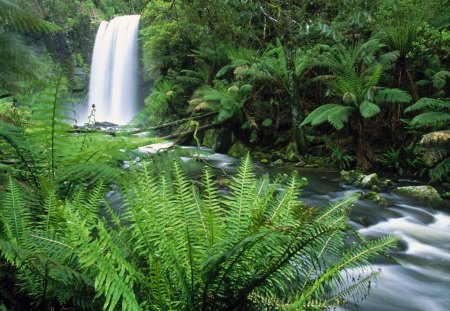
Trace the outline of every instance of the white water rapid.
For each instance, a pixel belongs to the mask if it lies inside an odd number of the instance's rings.
[[[94,115],[96,121],[106,121],[121,125],[126,124],[131,121],[136,114],[139,106],[137,101],[138,65],[138,41],[139,15],[132,15],[116,17],[109,22],[103,21],[99,26],[96,37],[95,42],[91,67],[91,71],[89,89],[89,109],[95,106],[95,111]]]

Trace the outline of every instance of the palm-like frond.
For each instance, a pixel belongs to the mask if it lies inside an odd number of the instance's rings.
[[[424,126],[438,125],[445,124],[450,122],[450,113],[443,112],[437,111],[428,111],[420,114],[415,117],[411,120],[412,124]]]
[[[369,118],[373,116],[378,114],[380,111],[380,110],[379,106],[371,102],[367,101],[363,101],[359,107],[359,110],[361,114],[364,118]]]
[[[375,101],[378,103],[409,103],[412,99],[408,92],[395,88],[384,88],[379,90],[378,90],[375,96]]]
[[[437,99],[424,97],[424,98],[419,99],[417,102],[410,106],[405,109],[405,112],[410,112],[428,109],[435,110],[450,110],[450,102],[441,99]]]
[[[328,122],[337,129],[343,128],[344,124],[348,119],[350,115],[355,109],[354,107],[346,106],[335,104],[327,104],[321,106],[317,108],[309,114],[301,124],[302,126],[311,123],[311,125],[318,125],[325,122]]]
[[[405,112],[413,112],[422,110],[426,110],[414,117],[411,121],[412,124],[418,126],[435,126],[439,127],[444,126],[450,122],[450,101],[443,100],[439,99],[428,98],[424,97],[419,100],[415,103],[405,109]]]

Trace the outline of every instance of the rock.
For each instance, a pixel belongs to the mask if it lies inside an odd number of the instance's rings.
[[[392,185],[393,184],[391,180],[389,179],[381,179],[383,180],[379,180],[378,185],[381,187],[387,187]]]
[[[367,188],[369,188],[378,184],[378,177],[376,173],[374,173],[367,175],[363,176],[361,180],[359,182],[360,186]]]
[[[245,145],[238,141],[236,143],[232,145],[230,149],[228,150],[228,154],[233,157],[238,158],[244,157],[249,151],[249,150]]]
[[[294,142],[290,142],[286,148],[285,159],[290,162],[295,162],[299,160],[298,156],[297,155],[297,144]]]
[[[317,164],[307,164],[303,166],[306,168],[317,168],[320,166]]]
[[[360,172],[356,170],[352,170],[348,171],[343,170],[340,172],[341,180],[345,182],[345,183],[352,184],[362,179],[365,175]]]
[[[435,205],[442,203],[443,201],[439,194],[435,188],[429,185],[423,185],[419,186],[412,186],[396,187],[395,191],[416,199],[428,201]]]
[[[384,198],[378,193],[374,191],[370,191],[364,194],[363,194],[362,198],[377,204],[384,207],[388,205],[388,201]]]
[[[271,166],[280,166],[284,164],[284,161],[281,159],[279,159],[273,162],[271,162]]]
[[[229,131],[225,131],[222,129],[210,129],[206,131],[205,131],[202,142],[203,145],[212,149],[213,151],[221,153],[225,153],[230,149],[231,143],[231,135]]]

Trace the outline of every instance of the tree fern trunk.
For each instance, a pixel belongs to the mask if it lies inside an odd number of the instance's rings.
[[[375,154],[372,147],[369,142],[365,132],[364,125],[364,119],[359,116],[354,116],[354,118],[351,122],[351,129],[354,137],[355,145],[355,149],[357,164],[357,168],[361,169],[365,171],[371,169],[376,160]]]
[[[293,40],[294,40],[293,35],[294,22],[292,18],[294,8],[293,4],[290,0],[287,4],[286,14],[282,20],[285,27],[285,37],[280,39],[284,52],[288,78],[289,100],[289,104],[291,111],[291,116],[293,136],[295,142],[300,153],[305,154],[307,149],[306,140],[303,128],[300,125],[303,120],[303,116],[300,109],[297,80],[295,74],[295,54],[291,47],[295,46]]]

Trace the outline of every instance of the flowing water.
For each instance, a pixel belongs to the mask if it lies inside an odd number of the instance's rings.
[[[372,238],[388,234],[395,235],[400,238],[399,247],[391,253],[399,263],[391,263],[381,262],[375,264],[375,269],[381,268],[382,273],[375,286],[370,289],[369,296],[356,305],[352,304],[341,310],[390,311],[439,311],[450,310],[450,210],[447,206],[440,209],[434,209],[425,202],[421,202],[387,190],[380,193],[390,203],[385,207],[381,207],[373,203],[362,200],[355,204],[351,214],[352,225],[367,237]],[[312,206],[326,206],[330,201],[338,199],[354,192],[364,192],[365,190],[346,185],[339,181],[339,172],[326,171],[315,169],[277,168],[264,168],[259,167],[256,171],[267,171],[272,175],[279,173],[288,173],[295,169],[299,171],[301,176],[308,178],[309,182],[303,191],[302,200]],[[237,161],[229,156],[211,153],[203,158],[208,162],[230,172],[234,171]],[[414,181],[399,181],[402,185]]]
[[[138,99],[138,41],[139,15],[130,15],[117,17],[108,22],[104,21],[99,26],[96,37],[94,46],[89,87],[89,107],[95,106],[95,121],[106,121],[118,124],[127,124],[135,116],[138,111],[139,106]]]

